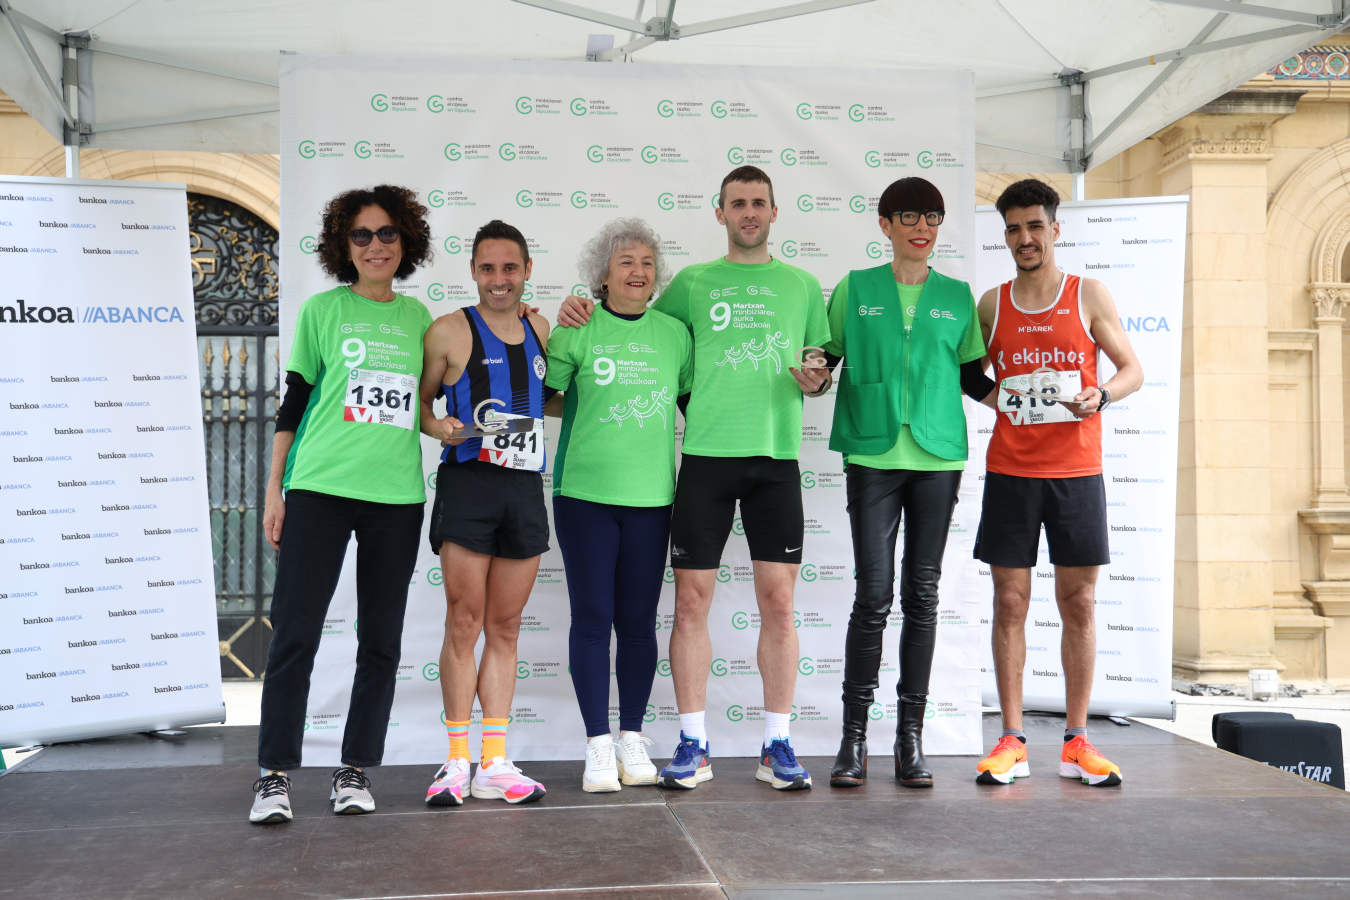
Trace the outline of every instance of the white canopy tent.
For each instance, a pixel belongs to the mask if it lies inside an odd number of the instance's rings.
[[[891,68],[969,68],[976,74],[978,165],[984,171],[1085,171],[1283,59],[1342,29],[1350,18],[1346,0],[961,0],[927,4],[877,0],[811,0],[783,5],[764,0],[476,0],[472,3],[431,0],[233,0],[228,5],[194,0],[0,0],[0,87],[67,146],[70,174],[78,174],[76,147],[275,153],[279,151],[278,53],[482,57],[509,59],[595,59],[597,64],[656,62]]]

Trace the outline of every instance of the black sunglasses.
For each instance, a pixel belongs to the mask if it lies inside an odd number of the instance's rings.
[[[393,225],[385,225],[374,231],[367,228],[355,228],[349,232],[349,238],[353,244],[359,247],[366,247],[371,243],[373,238],[378,237],[382,244],[392,244],[400,238],[400,231]]]
[[[935,226],[942,224],[946,212],[937,210],[930,210],[922,212],[911,210],[905,210],[893,214],[899,217],[901,224],[907,226],[912,226],[918,224],[921,215],[925,218],[928,225]]]

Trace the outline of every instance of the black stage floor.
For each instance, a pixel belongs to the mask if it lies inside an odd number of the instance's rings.
[[[274,827],[248,824],[256,728],[196,728],[177,739],[133,736],[49,747],[0,779],[0,896],[44,898],[412,898],[539,895],[696,898],[859,897],[1013,898],[1076,897],[1350,897],[1350,795],[1137,723],[1128,727],[1093,721],[1093,740],[1122,767],[1127,780],[1120,788],[1092,788],[1056,775],[1062,718],[1028,718],[1033,777],[1002,788],[975,785],[972,757],[934,758],[936,786],[931,792],[900,788],[889,776],[889,758],[875,758],[871,781],[856,790],[829,789],[827,758],[805,760],[818,782],[810,792],[779,793],[754,780],[754,760],[714,758],[715,779],[688,793],[638,787],[599,796],[580,791],[580,763],[535,763],[525,769],[550,787],[543,801],[523,808],[472,799],[459,809],[430,810],[420,800],[434,766],[386,767],[371,771],[379,811],[369,816],[336,817],[327,810],[328,770],[304,769],[294,775],[295,822]],[[985,716],[986,737],[997,737],[997,719]]]

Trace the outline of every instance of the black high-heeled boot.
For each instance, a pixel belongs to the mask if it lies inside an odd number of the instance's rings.
[[[835,787],[853,787],[860,786],[866,778],[866,761],[867,755],[866,734],[868,705],[845,704],[843,716],[843,735],[838,753],[830,774],[830,786]]]
[[[931,788],[933,784],[932,772],[928,767],[922,751],[922,729],[927,702],[926,695],[907,695],[900,696],[900,718],[894,750],[896,779],[904,786],[915,788]]]

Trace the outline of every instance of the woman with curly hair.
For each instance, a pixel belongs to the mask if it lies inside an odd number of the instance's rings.
[[[382,185],[338,194],[325,208],[318,256],[323,269],[342,285],[308,298],[299,310],[286,378],[287,390],[277,418],[263,520],[264,535],[279,552],[271,611],[273,629],[262,696],[258,756],[261,770],[249,819],[257,824],[292,820],[287,771],[299,766],[309,681],[324,622],[351,535],[356,536],[357,640],[356,666],[341,751],[342,766],[333,773],[330,803],[335,814],[367,813],[376,808],[364,768],[380,764],[395,686],[408,588],[413,571],[425,500],[420,448],[418,382],[422,366],[423,335],[432,319],[420,301],[394,292],[393,280],[406,278],[431,256],[427,211],[408,188]]]
[[[618,219],[607,224],[587,245],[580,260],[581,274],[600,304],[585,326],[554,330],[548,345],[547,387],[563,392],[562,425],[554,461],[554,523],[567,577],[572,616],[569,637],[570,670],[588,739],[582,789],[588,792],[618,791],[622,785],[656,784],[658,774],[647,753],[642,726],[657,664],[656,612],[665,564],[675,480],[674,436],[676,399],[689,391],[693,371],[689,330],[676,319],[647,307],[655,291],[667,276],[657,235],[640,219]],[[618,636],[615,668],[619,697],[619,739],[611,735],[609,696],[611,631]]]

